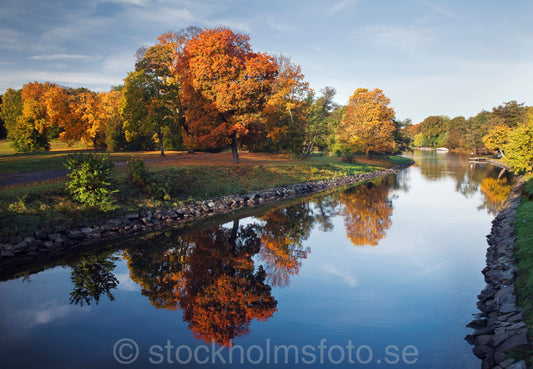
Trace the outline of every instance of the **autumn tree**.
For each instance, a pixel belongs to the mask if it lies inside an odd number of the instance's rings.
[[[497,125],[490,130],[488,134],[483,137],[483,142],[485,146],[490,150],[498,151],[502,157],[505,157],[504,148],[508,143],[508,136],[511,129],[507,126],[501,125]]]
[[[16,121],[15,126],[11,129],[10,136],[15,150],[24,152],[33,151],[47,151],[51,148],[48,138],[48,130],[51,124],[49,112],[46,99],[50,89],[53,85],[49,83],[42,84],[38,82],[25,84],[21,92],[22,110],[22,114],[16,117]]]
[[[106,123],[107,119],[106,112],[103,106],[103,100],[104,93],[99,94],[84,88],[65,91],[57,91],[53,99],[55,108],[54,110],[58,118],[59,126],[64,129],[59,136],[60,140],[64,141],[70,144],[77,142],[81,142],[89,146],[96,148],[100,148],[105,146]],[[62,101],[68,101],[68,105],[65,107]]]
[[[308,83],[304,81],[304,77],[299,66],[292,63],[290,58],[282,55],[275,57],[275,63],[279,66],[278,74],[273,83],[271,95],[270,95],[263,111],[264,121],[264,127],[258,127],[259,135],[257,139],[247,146],[254,148],[258,148],[263,151],[282,151],[301,152],[304,139],[304,133],[306,121],[306,117],[309,105],[306,99],[309,89]]]
[[[505,161],[512,169],[515,173],[527,173],[533,171],[533,108],[530,109],[525,122],[520,124],[509,132],[507,136],[508,143],[503,147],[506,154]]]
[[[239,163],[238,146],[248,133],[251,124],[262,118],[261,114],[272,91],[273,84],[278,72],[278,67],[272,57],[266,54],[252,52],[247,35],[236,33],[226,28],[217,28],[205,30],[188,41],[184,51],[186,66],[183,71],[190,88],[183,91],[186,102],[201,102],[199,108],[190,110],[188,105],[186,116],[188,128],[203,145],[214,147],[225,145],[231,145],[234,163]],[[204,114],[211,115],[217,119],[205,119]]]
[[[394,133],[396,128],[392,119],[394,118],[394,111],[389,105],[390,101],[379,88],[371,91],[359,87],[350,98],[346,111],[337,131],[338,140],[345,151],[352,152],[361,152],[366,154],[370,157],[373,154],[383,154],[392,152],[395,148]]]

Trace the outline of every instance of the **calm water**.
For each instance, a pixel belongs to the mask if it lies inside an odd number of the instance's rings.
[[[28,276],[0,282],[0,366],[7,368],[113,368],[188,367],[271,367],[276,365],[308,367],[479,368],[480,363],[462,337],[472,331],[465,326],[476,312],[476,296],[484,286],[482,276],[486,247],[485,236],[490,230],[490,222],[510,188],[506,178],[498,179],[499,170],[487,165],[470,165],[466,159],[449,154],[414,153],[416,165],[396,175],[341,191],[281,205],[240,219],[227,219],[185,231],[175,230],[128,241],[105,252],[73,258],[68,262]]]

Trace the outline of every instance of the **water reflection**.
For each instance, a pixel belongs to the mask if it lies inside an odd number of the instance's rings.
[[[249,324],[253,319],[266,320],[275,312],[277,303],[271,294],[271,287],[265,283],[266,273],[262,267],[254,268],[253,256],[259,252],[261,242],[253,226],[240,226],[236,219],[230,229],[219,226],[207,231],[189,233],[178,240],[178,247],[154,254],[150,252],[150,269],[135,268],[146,261],[145,249],[127,249],[123,255],[128,261],[132,280],[141,282],[143,295],[148,296],[155,307],[173,310],[179,308],[183,309],[183,316],[194,336],[209,343],[213,341],[221,345],[229,345],[234,338],[248,333]]]
[[[495,215],[503,201],[507,198],[512,186],[512,175],[506,171],[489,164],[469,162],[467,157],[450,153],[446,154],[432,153],[424,152],[423,154],[414,152],[413,157],[417,163],[423,176],[430,180],[437,180],[447,177],[452,178],[455,182],[455,190],[466,197],[474,196],[479,190],[484,196],[483,202],[479,205],[478,210],[486,209],[489,214]]]
[[[365,246],[363,245],[377,246],[385,236],[392,223],[391,218],[393,208],[389,193],[394,183],[394,177],[390,176],[374,182],[365,183],[359,186],[353,187],[339,194],[339,200],[343,206],[341,212],[345,221],[346,235],[355,246]]]
[[[115,262],[119,258],[104,254],[96,256],[95,255],[82,258],[76,266],[72,268],[71,278],[74,288],[70,295],[69,303],[82,306],[85,304],[90,305],[93,300],[98,305],[101,296],[105,294],[111,301],[114,301],[114,297],[111,291],[116,288],[119,282],[113,273],[116,266]]]

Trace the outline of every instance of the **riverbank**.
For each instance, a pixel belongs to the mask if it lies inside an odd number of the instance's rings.
[[[168,206],[142,210],[133,212],[103,221],[89,222],[81,226],[68,227],[64,225],[56,226],[52,229],[37,229],[16,243],[8,243],[0,244],[0,260],[3,264],[15,262],[21,259],[37,257],[38,255],[60,253],[69,248],[82,248],[94,244],[115,239],[138,232],[147,232],[178,224],[197,220],[215,215],[229,213],[241,208],[251,208],[271,202],[295,198],[336,188],[343,187],[395,173],[404,168],[413,164],[412,160],[404,158],[403,163],[392,168],[352,175],[325,179],[260,190],[250,191],[244,194],[234,194],[194,201],[190,201],[174,206]]]
[[[492,223],[491,233],[487,237],[489,245],[486,256],[486,266],[483,271],[487,285],[478,296],[478,309],[482,312],[468,326],[474,329],[473,333],[465,338],[470,344],[474,345],[473,351],[475,355],[482,359],[482,368],[501,368],[526,369],[526,362],[520,359],[526,357],[529,348],[528,337],[528,330],[520,304],[517,300],[517,290],[515,286],[520,268],[516,263],[515,252],[515,230],[513,225],[517,211],[521,204],[524,180],[520,177]]]
[[[231,164],[231,153],[199,153],[194,155],[178,154],[155,158],[145,159],[146,173],[141,184],[132,182],[130,171],[127,166],[115,166],[112,171],[110,188],[119,191],[114,194],[112,206],[104,212],[97,209],[74,202],[65,190],[66,178],[54,179],[43,182],[12,186],[2,188],[0,199],[0,243],[18,243],[26,237],[32,237],[35,229],[52,229],[58,225],[69,227],[81,226],[115,218],[128,213],[154,209],[176,207],[190,201],[196,201],[231,194],[244,194],[251,191],[284,186],[298,183],[359,174],[392,167],[410,159],[399,157],[388,157],[376,158],[369,161],[365,158],[358,158],[358,163],[348,164],[335,157],[311,157],[306,159],[283,155],[267,154],[243,153],[241,165],[236,166]]]

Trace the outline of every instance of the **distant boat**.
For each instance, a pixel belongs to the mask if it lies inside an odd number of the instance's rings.
[[[436,151],[438,152],[445,153],[449,151],[447,148],[443,147],[439,148],[437,148]]]

